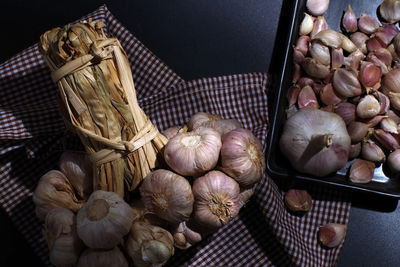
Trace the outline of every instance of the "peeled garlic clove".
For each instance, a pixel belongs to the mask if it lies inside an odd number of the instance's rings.
[[[355,144],[352,144],[350,150],[349,155],[349,159],[352,159],[358,157],[360,155],[362,146],[361,147],[361,142],[359,142]]]
[[[291,189],[286,192],[284,200],[286,205],[290,210],[295,212],[299,211],[304,212],[308,211],[311,208],[312,204],[312,198],[310,194],[305,190],[295,189]]]
[[[389,118],[384,118],[380,123],[381,129],[389,133],[396,134],[398,134],[398,126],[393,120]]]
[[[315,94],[313,90],[310,86],[304,86],[300,91],[298,97],[298,104],[299,108],[308,107],[313,107],[318,108],[319,106],[318,101]]]
[[[84,201],[79,201],[76,197],[72,186],[66,177],[62,172],[55,170],[51,170],[42,176],[39,181],[33,193],[33,201],[35,204],[36,209],[35,210],[36,214],[39,219],[44,220],[46,216],[49,211],[55,208],[66,208],[76,212],[82,207]]]
[[[137,221],[132,224],[130,232],[125,244],[125,250],[132,260],[135,266],[160,266],[166,263],[174,253],[174,240],[171,234],[166,230],[160,227],[151,225],[141,221]]]
[[[191,132],[183,133],[178,134],[169,140],[164,149],[164,158],[169,167],[179,174],[187,176],[196,176],[214,168],[218,161],[221,145],[221,135],[215,130],[211,128],[201,127]]]
[[[203,112],[198,112],[194,114],[193,114],[189,120],[188,125],[189,132],[200,127],[204,122],[212,120],[222,120],[222,117],[218,115],[215,115]]]
[[[65,175],[68,179],[74,188],[81,199],[87,199],[93,190],[93,182],[92,165],[86,153],[83,153],[67,151],[62,153],[59,164],[60,169]]]
[[[387,149],[390,151],[397,150],[395,149],[399,148],[399,143],[395,137],[389,133],[381,129],[375,129],[374,134],[374,136],[379,142],[381,144]]]
[[[325,13],[327,10],[329,6],[329,0],[307,0],[306,5],[307,8],[310,13],[315,16],[319,16]]]
[[[211,171],[195,180],[192,188],[195,199],[194,206],[193,217],[196,222],[206,228],[215,229],[225,225],[237,215],[239,211],[239,198],[240,188],[237,182],[223,173],[218,171]]]
[[[77,227],[78,235],[87,246],[91,248],[111,249],[120,243],[125,235],[128,234],[134,218],[133,212],[129,205],[116,193],[98,190],[93,192],[86,203],[82,206],[77,215]]]
[[[241,186],[246,187],[250,186],[258,182],[264,174],[265,168],[265,161],[261,144],[257,138],[253,134],[250,130],[239,128],[228,133],[222,137],[221,160],[222,169],[225,172],[237,181]]]
[[[323,245],[331,248],[336,247],[342,243],[344,239],[346,234],[347,226],[342,224],[333,223],[329,223],[319,228],[318,236],[319,240],[322,244]]]
[[[366,119],[374,117],[379,114],[381,108],[380,104],[376,98],[374,96],[370,95],[366,95],[366,96],[362,98],[359,102],[357,106],[356,111],[357,116],[363,119]]]
[[[330,65],[331,59],[331,57],[330,52],[328,47],[321,44],[321,43],[317,41],[313,41],[310,46],[309,51],[311,55],[315,60],[324,65]]]
[[[396,0],[384,0],[382,4],[380,5],[379,10],[380,14],[387,22],[391,23],[395,23],[399,21],[400,19],[400,1]]]
[[[173,126],[163,131],[162,133],[167,139],[171,139],[173,137],[177,134],[180,133],[184,133],[188,131],[188,129],[187,125],[183,125],[185,126]]]
[[[383,24],[383,25],[379,30],[379,31],[375,33],[375,35],[379,40],[379,41],[387,46],[391,43],[393,39],[399,32],[399,30],[395,25],[391,24]]]
[[[364,55],[361,51],[361,50],[358,49],[352,53],[344,59],[344,65],[350,68],[350,69],[357,70],[359,69],[360,63],[364,57]]]
[[[140,188],[140,192],[143,203],[146,208],[147,209],[166,221],[176,224],[188,220],[193,209],[193,202],[194,200],[190,184],[185,178],[174,173],[168,170],[159,169],[152,172],[146,176]]]
[[[348,32],[356,32],[358,29],[357,22],[357,18],[354,12],[349,4],[343,16],[342,21],[342,25],[344,29]]]
[[[334,112],[340,116],[344,121],[346,125],[348,125],[353,121],[355,121],[356,115],[356,107],[355,105],[348,102],[343,102],[336,105]]]
[[[392,152],[389,154],[387,162],[390,169],[393,173],[399,173],[400,171],[400,149],[396,149],[396,150]]]
[[[109,250],[98,250],[89,248],[84,251],[80,257],[76,267],[107,267],[111,266],[116,267],[128,267],[129,265],[127,260],[124,255],[118,247],[114,247],[113,249]]]
[[[328,105],[334,105],[339,103],[343,100],[342,99],[338,97],[334,91],[331,83],[330,83],[326,85],[325,85],[319,94],[321,100],[323,104]]]
[[[381,68],[370,62],[364,61],[361,62],[359,77],[360,75],[360,81],[361,83],[367,90],[375,86],[380,80],[382,76],[382,72]]]
[[[385,153],[383,151],[376,143],[371,140],[367,140],[362,143],[361,157],[366,160],[371,161],[376,163],[380,163],[385,161],[386,159]]]
[[[330,75],[330,70],[328,66],[318,63],[315,59],[306,57],[303,61],[302,64],[303,70],[310,76],[319,79],[323,79]]]
[[[353,72],[345,69],[339,68],[341,69],[336,69],[334,74],[333,77],[333,87],[335,91],[336,92],[341,96],[347,98],[360,95],[362,94],[362,90],[361,85],[358,79],[356,74]]]
[[[359,142],[367,135],[368,131],[368,125],[362,122],[357,121],[353,121],[351,122],[350,122],[347,128],[347,130],[351,139],[352,143],[357,143]]]
[[[312,16],[306,13],[304,13],[305,15],[300,25],[300,29],[299,31],[300,35],[308,35],[312,31],[314,23],[313,20]]]
[[[43,232],[48,245],[50,262],[56,266],[71,266],[75,264],[79,257],[80,253],[83,249],[84,245],[77,235],[76,222],[76,217],[74,213],[68,209],[64,208],[56,208],[47,213]]]
[[[336,69],[341,67],[344,63],[345,62],[343,52],[344,51],[340,48],[336,49],[332,49],[331,56],[331,63],[332,61],[331,67],[332,69]]]
[[[312,39],[315,35],[324,30],[326,30],[328,29],[328,25],[324,17],[322,16],[318,16],[316,20],[315,19],[314,24],[311,34],[310,32],[310,36]]]
[[[369,38],[365,33],[360,32],[356,32],[350,35],[351,42],[352,41],[357,47],[359,49],[365,54],[368,52],[367,48],[366,43]]]
[[[367,14],[362,14],[359,19],[358,22],[358,26],[361,32],[363,32],[367,34],[371,34],[377,31],[379,27],[379,24],[377,20],[373,17]]]
[[[350,170],[350,174],[349,177],[351,182],[356,183],[368,183],[372,180],[374,173],[375,165],[373,162],[365,160],[359,159],[358,159],[354,161],[354,162],[351,166]]]

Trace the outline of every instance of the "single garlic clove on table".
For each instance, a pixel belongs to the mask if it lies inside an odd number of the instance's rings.
[[[284,198],[285,203],[289,210],[296,212],[305,212],[309,210],[311,208],[312,204],[312,198],[310,194],[305,190],[298,189],[294,189],[292,188],[287,191]]]
[[[331,248],[336,247],[342,243],[344,239],[346,234],[347,226],[342,224],[333,223],[329,223],[329,224],[324,225],[319,228],[318,237],[319,241],[325,246]]]

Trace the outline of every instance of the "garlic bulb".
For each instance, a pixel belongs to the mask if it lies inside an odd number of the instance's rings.
[[[203,123],[212,120],[217,121],[222,120],[222,117],[218,115],[215,115],[204,112],[198,112],[193,115],[192,115],[190,119],[189,118],[188,127],[189,131],[191,131],[198,128],[202,126]]]
[[[346,234],[347,226],[342,224],[333,223],[329,223],[319,228],[318,236],[319,240],[323,245],[331,248],[340,245],[344,239]]]
[[[261,145],[258,139],[254,136],[250,130],[239,128],[228,133],[222,137],[221,160],[222,170],[232,177],[242,186],[247,187],[259,181],[263,176],[265,169],[265,161]]]
[[[114,247],[121,242],[123,237],[129,232],[134,216],[132,210],[128,204],[116,193],[98,190],[92,193],[87,201],[78,212],[77,217],[77,228],[79,236],[88,247],[93,248],[109,249]]]
[[[71,266],[76,263],[80,254],[84,247],[84,245],[77,235],[76,222],[76,217],[74,213],[68,209],[64,208],[57,208],[50,210],[46,217],[43,233],[47,242],[49,252],[50,262],[56,266]]]
[[[187,132],[188,128],[187,125],[183,125],[185,126],[174,126],[167,129],[162,132],[162,133],[168,140],[175,136],[175,135],[179,133],[183,133]]]
[[[87,199],[93,190],[93,186],[92,165],[85,153],[66,151],[61,154],[59,165],[61,172],[63,172],[70,182],[74,188],[81,199]]]
[[[212,169],[216,166],[219,156],[221,145],[221,137],[219,133],[210,128],[201,127],[191,132],[178,134],[169,140],[164,149],[164,158],[169,167],[170,167],[176,172],[182,175],[191,176],[198,175]]]
[[[329,6],[329,0],[307,0],[306,5],[307,8],[311,14],[315,16],[319,16],[326,12]]]
[[[51,170],[45,174],[41,177],[35,190],[33,193],[33,201],[36,207],[35,211],[38,218],[44,220],[47,214],[51,209],[59,207],[66,208],[76,212],[80,209],[84,202],[78,200],[74,194],[74,190],[72,186],[66,177],[62,172],[55,170]]]
[[[81,255],[77,264],[76,267],[111,267],[109,266],[118,267],[128,267],[129,265],[127,260],[124,255],[118,247],[114,247],[113,249],[109,250],[98,250],[89,248],[84,251]]]
[[[133,261],[134,265],[138,267],[147,266],[160,266],[167,262],[170,257],[174,254],[174,241],[172,235],[164,229],[160,227],[151,225],[140,221],[135,221],[132,225],[127,241],[125,243],[125,247],[126,251]]]
[[[146,209],[154,213],[161,218],[175,224],[188,220],[192,212],[194,199],[191,187],[188,181],[184,178],[168,170],[159,169],[152,172],[146,176],[139,190],[142,198],[142,201]]]
[[[210,114],[202,112],[198,112],[191,117],[188,126],[191,131],[195,130],[201,127],[205,127],[214,129],[215,130],[222,136],[232,130],[242,127],[241,123],[234,119],[223,119],[221,116],[217,115]]]
[[[210,171],[205,175],[196,179],[194,182],[192,190],[195,198],[193,216],[194,220],[200,225],[202,225],[206,228],[214,229],[226,224],[238,214],[239,210],[239,200],[240,188],[238,183],[230,177],[219,171]]]
[[[280,140],[280,147],[282,152],[289,160],[292,165],[297,171],[318,176],[324,176],[336,171],[345,166],[348,159],[351,141],[350,137],[347,132],[346,125],[341,117],[333,113],[307,107],[301,109],[286,121],[284,126],[283,133]]]

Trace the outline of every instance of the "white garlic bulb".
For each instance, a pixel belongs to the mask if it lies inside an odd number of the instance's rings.
[[[79,152],[66,151],[62,153],[60,158],[59,165],[60,169],[68,179],[74,188],[81,199],[87,199],[92,192],[93,188],[92,165],[86,154],[87,153]]]
[[[81,251],[83,250],[84,246],[83,242],[79,238],[77,234],[76,223],[76,215],[71,211],[64,208],[55,208],[48,213],[45,221],[43,233],[48,245],[50,262],[56,266],[73,266],[77,261]]]
[[[194,130],[203,127],[211,128],[215,130],[222,136],[227,133],[235,129],[243,127],[241,123],[234,119],[223,119],[221,116],[217,115],[210,114],[202,112],[198,112],[191,117],[189,122],[188,125],[190,130]]]
[[[36,214],[39,219],[44,220],[48,212],[53,209],[58,207],[67,208],[75,212],[79,210],[83,204],[83,201],[79,201],[76,197],[72,186],[66,177],[62,172],[55,170],[51,170],[45,174],[41,177],[33,194],[33,201],[36,207],[35,210]]]
[[[211,120],[212,121],[217,121],[222,120],[222,117],[218,115],[213,115],[208,113],[202,112],[198,112],[194,114],[193,114],[189,120],[188,125],[189,130],[191,131],[198,128],[202,126],[203,123]]]
[[[147,266],[160,266],[167,262],[170,257],[174,254],[174,241],[172,235],[166,230],[160,227],[151,225],[141,221],[135,221],[132,225],[131,231],[125,244],[126,251],[133,261],[134,265],[138,267]]]
[[[179,174],[187,176],[196,176],[214,168],[218,161],[221,145],[221,137],[219,133],[210,128],[201,127],[191,132],[177,134],[169,140],[164,149],[164,158],[169,167]]]
[[[79,258],[79,260],[76,266],[79,267],[111,267],[109,266],[116,267],[128,267],[129,265],[127,259],[118,247],[114,247],[113,249],[109,250],[98,250],[89,248],[84,251]]]
[[[188,220],[192,212],[194,199],[190,183],[185,178],[174,173],[168,170],[160,169],[149,173],[145,178],[140,188],[141,199],[146,209],[154,213],[161,218],[175,224]]]
[[[77,230],[79,236],[88,247],[95,248],[109,249],[114,247],[121,242],[123,237],[129,232],[134,216],[131,208],[117,193],[98,190],[92,193],[87,201],[78,212],[77,219]]]

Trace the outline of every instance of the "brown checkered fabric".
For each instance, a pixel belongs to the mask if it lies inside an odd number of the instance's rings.
[[[41,233],[41,223],[35,218],[34,207],[31,196],[38,180],[45,172],[56,167],[58,158],[66,144],[73,147],[79,147],[79,142],[65,142],[65,131],[62,119],[59,114],[55,96],[57,91],[51,80],[49,71],[34,45],[0,65],[0,205],[7,213],[17,228],[41,259],[45,265],[49,265],[47,248]],[[317,243],[317,232],[320,225],[331,222],[348,224],[350,203],[346,194],[314,185],[309,188],[314,200],[311,210],[303,216],[297,216],[288,212],[283,203],[284,182],[274,181],[266,175],[259,184],[253,197],[234,220],[195,246],[185,251],[178,251],[167,265],[175,266],[333,266],[337,261],[341,248],[325,249]],[[186,122],[192,113],[202,111],[219,114],[226,118],[235,118],[239,120],[259,138],[265,149],[268,126],[267,92],[268,76],[264,73],[255,73],[199,79],[192,81],[184,81],[147,49],[113,17],[106,7],[103,6],[83,19],[91,18],[104,21],[108,35],[118,38],[126,51],[130,61],[140,106],[160,130]]]

